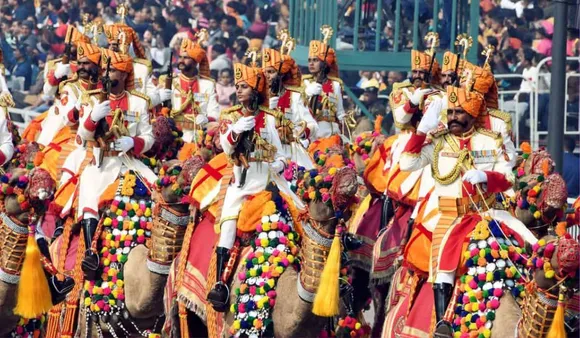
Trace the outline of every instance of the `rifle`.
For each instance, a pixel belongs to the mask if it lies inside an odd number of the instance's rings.
[[[457,57],[455,67],[455,79],[453,85],[453,86],[458,87],[460,86],[460,77],[458,73],[460,61],[460,53],[456,53]]]
[[[242,188],[245,184],[247,173],[249,166],[249,161],[255,145],[253,141],[254,137],[254,129],[250,129],[252,130],[245,131],[241,134],[238,142],[235,148],[235,153],[237,156],[235,160],[235,164],[243,167],[241,173],[240,182],[238,188]],[[250,106],[250,111],[255,112],[258,108],[258,97],[256,94],[252,99]],[[259,88],[260,77],[258,77],[257,82],[256,88]]]
[[[71,42],[73,30],[74,28],[71,25],[67,31],[67,35],[65,39],[65,48],[64,53],[62,59],[62,64],[68,64],[70,60],[70,58],[72,46]]]
[[[167,71],[165,82],[165,88],[168,89],[172,89],[172,82],[173,78],[172,67],[172,61],[174,53],[172,49],[170,56],[169,65]],[[163,107],[171,108],[171,99],[170,97],[167,101],[163,102]]]
[[[98,144],[101,149],[99,156],[98,167],[100,168],[103,160],[104,154],[104,150],[109,137],[108,133],[109,127],[105,117],[97,122],[97,126],[94,137]],[[104,74],[101,79],[101,82],[103,86],[101,93],[99,95],[99,102],[103,102],[107,100],[111,92],[111,86],[112,82],[110,78],[111,61],[110,57],[107,61],[107,65],[106,70]]]

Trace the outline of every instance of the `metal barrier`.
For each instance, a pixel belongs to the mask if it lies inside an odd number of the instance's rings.
[[[520,119],[525,112],[526,111],[521,111],[522,107],[520,100],[520,90],[503,90],[498,92],[498,102],[500,110],[508,112],[512,114],[512,128],[514,136],[514,140],[516,147],[519,147],[520,141],[522,139],[519,127],[520,123]],[[520,74],[499,74],[495,76],[496,80],[510,80],[519,79],[524,80],[524,77]],[[533,103],[530,99],[529,106],[529,110],[533,109]],[[510,97],[513,96],[511,100],[506,100],[506,97]],[[529,93],[531,97],[531,93]]]
[[[19,132],[23,132],[26,127],[27,127],[29,123],[42,113],[30,110],[21,109],[13,108],[9,108],[8,111],[10,115],[10,118],[14,125],[18,126]]]

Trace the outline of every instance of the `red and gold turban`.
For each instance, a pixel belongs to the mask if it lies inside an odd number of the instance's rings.
[[[330,69],[329,76],[338,76],[338,68],[335,51],[329,46],[323,42],[316,40],[311,40],[309,47],[309,58],[317,58],[321,61],[326,62]]]
[[[77,45],[77,61],[85,57],[94,64],[99,65],[101,57],[101,49],[97,46],[89,43],[83,42],[79,42]]]
[[[183,54],[193,59],[199,66],[199,71],[201,75],[209,77],[210,75],[209,64],[205,50],[197,43],[185,37],[182,41],[180,49],[180,55]]]
[[[473,117],[477,117],[485,107],[484,101],[482,95],[474,91],[467,92],[464,88],[449,86],[447,87],[448,109],[461,108]]]
[[[278,50],[267,48],[262,51],[262,69],[264,70],[269,67],[274,68],[277,72],[279,69],[281,74],[288,74],[290,75],[284,84],[292,86],[296,86],[300,85],[301,81],[301,74],[299,69],[294,59],[288,55],[282,55]]]
[[[145,52],[143,48],[140,43],[139,39],[135,31],[130,27],[124,24],[113,24],[104,26],[104,32],[108,40],[109,44],[118,43],[121,45],[126,46],[133,44],[135,55],[138,58],[145,58]]]
[[[449,51],[446,51],[443,56],[442,73],[450,71],[455,72],[458,74],[461,74],[461,72],[464,67],[465,61],[460,58],[460,56]],[[456,70],[456,66],[457,64],[457,69]],[[458,64],[458,60],[459,58],[459,62]]]
[[[461,80],[466,80],[467,74],[471,73],[471,77],[472,81],[474,80],[472,89],[483,95],[485,99],[487,107],[497,109],[498,107],[498,90],[496,82],[492,72],[488,69],[476,66],[469,62],[465,62],[462,77],[465,78]]]
[[[111,68],[121,72],[128,73],[129,75],[126,80],[126,84],[125,89],[130,90],[134,88],[134,82],[133,61],[131,57],[127,55],[115,52],[111,50],[107,49],[102,49],[101,64],[102,68],[105,70],[110,59],[111,63]]]

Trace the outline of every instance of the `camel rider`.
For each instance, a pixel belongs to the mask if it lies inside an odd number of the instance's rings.
[[[120,174],[124,174],[127,170],[131,170],[152,184],[156,179],[156,175],[140,161],[136,157],[149,150],[154,142],[149,114],[149,99],[141,93],[134,90],[133,61],[129,56],[109,50],[102,50],[101,65],[105,70],[110,59],[110,71],[111,89],[109,99],[101,102],[98,95],[91,95],[88,103],[83,103],[77,137],[83,142],[95,141],[95,132],[100,121],[104,118],[109,128],[117,127],[121,135],[105,141],[104,148],[93,146],[95,163],[86,167],[81,174],[78,189],[79,198],[77,216],[82,222],[85,239],[85,243],[92,243],[95,238],[95,234],[99,218],[99,204],[105,190],[110,189],[110,185],[115,183]],[[99,264],[98,254],[94,248],[87,250],[82,266],[85,277],[90,280],[94,280]],[[94,94],[100,94],[99,90]]]
[[[47,62],[44,72],[44,79],[43,96],[53,98],[55,98],[55,104],[48,109],[48,111],[33,120],[22,134],[23,138],[29,141],[36,141],[41,145],[46,146],[50,144],[55,136],[67,125],[66,118],[63,118],[61,112],[56,110],[57,101],[56,97],[59,89],[59,85],[70,77],[75,77],[77,74],[77,51],[76,51],[78,44],[82,42],[89,43],[90,39],[86,36],[82,34],[70,24],[67,33],[67,38],[70,44],[71,52],[67,55]]]
[[[215,121],[219,120],[219,107],[215,87],[215,81],[210,77],[209,64],[205,51],[198,42],[194,42],[187,38],[183,38],[179,52],[178,67],[180,74],[172,80],[170,89],[162,89],[171,91],[171,115],[179,128],[183,131],[183,139],[186,144],[191,144],[191,146],[185,145],[178,156],[180,160],[186,160],[192,152],[191,150],[200,136],[196,134],[199,130],[203,129],[210,120]],[[167,85],[165,81],[166,77],[161,76],[160,81],[163,88]]]
[[[270,109],[279,111],[282,115],[278,122],[279,134],[284,152],[287,160],[296,162],[300,166],[310,169],[314,167],[311,159],[306,151],[312,137],[316,135],[318,126],[302,99],[303,91],[301,87],[301,77],[299,67],[290,56],[273,49],[263,49],[262,54],[262,69],[267,80],[270,95],[269,104]]]
[[[77,69],[76,54],[76,49],[79,42],[91,43],[89,37],[79,31],[73,26],[69,24],[67,31],[65,43],[70,43],[70,50],[69,54],[59,58],[48,61],[44,70],[44,79],[43,94],[46,96],[52,97],[56,95],[59,88],[60,83],[76,73]],[[65,64],[62,60],[68,60]]]
[[[309,43],[308,68],[310,73],[302,78],[308,103],[311,113],[318,123],[318,131],[314,139],[327,138],[340,133],[339,125],[345,119],[345,113],[342,98],[342,82],[338,76],[338,68],[335,51],[328,44],[331,34],[325,34],[324,41],[313,40]],[[310,101],[318,99],[315,104]]]
[[[208,300],[217,311],[225,311],[229,294],[221,278],[229,258],[229,251],[233,246],[236,238],[237,222],[242,203],[249,197],[265,190],[268,184],[272,180],[271,175],[277,175],[285,169],[285,158],[281,151],[282,147],[276,127],[276,119],[269,110],[261,105],[267,102],[267,83],[261,69],[247,66],[237,63],[234,66],[236,94],[240,104],[222,112],[220,119],[220,140],[224,151],[230,159],[234,161],[233,174],[234,179],[226,190],[220,222],[221,228],[219,241],[216,248],[218,281],[208,295]],[[244,166],[246,160],[249,167]]]
[[[453,337],[453,331],[449,323],[443,319],[450,301],[463,247],[460,243],[465,243],[465,239],[470,236],[476,225],[485,215],[500,220],[513,230],[521,234],[525,241],[534,242],[533,235],[516,219],[507,212],[488,208],[495,199],[495,194],[510,189],[514,181],[514,176],[504,149],[501,135],[492,131],[474,126],[480,113],[485,107],[483,97],[478,93],[462,88],[448,86],[447,91],[448,103],[447,114],[448,128],[432,134],[432,142],[425,143],[427,134],[439,127],[440,112],[431,108],[423,116],[414,134],[406,145],[400,160],[400,169],[406,171],[414,171],[431,164],[433,178],[436,182],[430,198],[438,202],[439,214],[431,221],[435,223],[432,240],[430,260],[430,280],[433,284],[435,302],[436,322],[435,337]],[[483,215],[477,211],[483,209]]]
[[[118,23],[104,26],[104,32],[108,42],[110,49],[116,52],[129,55],[129,47],[132,46],[136,58],[132,58],[133,62],[134,79],[135,83],[134,86],[135,90],[149,97],[152,106],[156,106],[161,103],[169,99],[172,92],[168,89],[157,89],[152,81],[152,66],[151,62],[147,57],[136,32],[130,27],[123,23]]]
[[[98,46],[83,42],[79,42],[76,52],[77,64],[77,68],[76,75],[72,78],[61,83],[60,88],[60,95],[51,109],[61,118],[63,127],[70,127],[67,129],[61,129],[55,130],[43,129],[39,136],[38,142],[41,144],[47,142],[47,146],[43,149],[43,159],[41,167],[47,170],[57,182],[62,176],[63,171],[61,171],[63,163],[67,157],[76,147],[80,145],[75,138],[78,125],[80,105],[81,97],[90,91],[95,89],[99,86],[98,79],[100,72],[100,58],[101,52]]]

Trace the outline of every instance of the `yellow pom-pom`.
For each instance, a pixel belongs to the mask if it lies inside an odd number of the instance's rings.
[[[152,213],[151,214],[151,210],[150,208],[146,208],[144,215],[147,217],[150,217]]]
[[[483,332],[484,337],[486,338],[490,338],[491,336],[491,330],[489,329],[485,329]]]
[[[239,320],[235,320],[233,323],[233,327],[235,330],[239,330],[240,328],[240,322]]]
[[[546,243],[545,239],[541,239],[538,241],[538,245],[541,247],[546,245]]]
[[[358,330],[362,327],[361,323],[356,323],[355,325],[355,329]]]
[[[331,175],[335,175],[337,171],[337,168],[333,167],[331,168],[330,168],[328,172],[330,176]]]
[[[109,266],[110,264],[110,260],[107,258],[106,257],[103,261],[103,265],[105,266]]]
[[[112,223],[112,219],[108,217],[106,219],[105,217],[104,224],[106,226],[110,226]]]
[[[156,159],[152,157],[151,159],[150,157],[150,162],[152,166],[156,166],[157,162],[157,161]]]
[[[90,297],[86,297],[84,300],[84,304],[85,306],[89,306],[91,302],[91,298]]]
[[[290,263],[292,264],[294,261],[294,257],[293,255],[289,255],[288,254],[287,259],[289,262]]]
[[[271,226],[270,222],[264,222],[262,225],[263,232],[264,231],[270,231],[271,227]]]
[[[265,260],[264,256],[260,256],[259,258],[258,256],[258,263],[261,264],[265,262]]]
[[[533,215],[535,217],[533,218],[539,219],[541,217],[541,213],[538,209],[537,211],[535,211]]]
[[[555,271],[553,270],[549,270],[551,271],[546,271],[545,273],[545,277],[549,279],[550,279],[554,278],[555,274]]]
[[[316,195],[314,191],[310,191],[312,192],[309,192],[308,196],[310,200],[314,200]]]
[[[124,283],[123,280],[119,280],[119,278],[116,282],[116,284],[119,288],[123,287]]]

